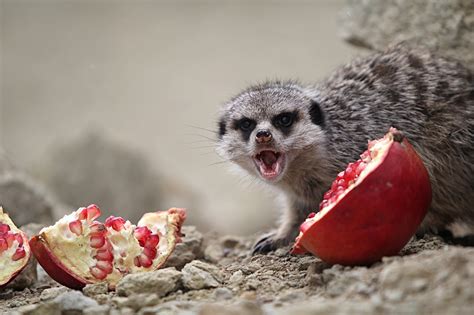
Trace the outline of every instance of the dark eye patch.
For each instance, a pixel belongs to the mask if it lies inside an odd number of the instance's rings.
[[[298,114],[297,110],[292,112],[284,112],[277,115],[272,118],[272,124],[277,128],[281,130],[284,134],[288,134],[291,130],[291,128],[298,118]]]
[[[309,112],[311,119],[311,120],[314,124],[324,126],[324,116],[322,112],[321,108],[318,102],[312,99]]]
[[[221,119],[218,124],[218,135],[221,140],[222,138],[226,132],[226,125],[224,119]]]
[[[234,129],[239,130],[240,130],[242,134],[245,141],[249,141],[250,135],[255,128],[256,126],[256,121],[245,117],[234,121],[233,126],[234,124]]]

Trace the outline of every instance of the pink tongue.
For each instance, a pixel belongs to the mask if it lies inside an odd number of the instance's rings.
[[[260,153],[261,160],[262,160],[266,167],[270,167],[277,161],[277,157],[275,153],[271,151],[264,151]]]

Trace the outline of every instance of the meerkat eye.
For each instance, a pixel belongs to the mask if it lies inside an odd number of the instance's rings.
[[[280,116],[278,120],[279,124],[283,127],[289,127],[293,123],[293,119],[292,115],[288,114],[284,114]]]
[[[243,131],[252,131],[255,126],[255,121],[252,120],[247,118],[242,118],[238,123],[238,127]]]
[[[274,125],[279,128],[287,128],[291,127],[294,122],[296,118],[296,113],[292,112],[287,112],[289,113],[282,113],[273,118],[273,123]]]

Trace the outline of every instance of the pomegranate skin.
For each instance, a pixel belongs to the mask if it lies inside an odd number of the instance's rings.
[[[391,129],[392,140],[380,161],[376,161],[373,169],[330,209],[315,221],[307,220],[300,227],[301,234],[297,239],[292,251],[295,254],[310,252],[328,263],[346,265],[368,265],[380,260],[384,256],[396,255],[406,244],[414,234],[427,212],[432,198],[431,186],[428,173],[421,159],[408,141],[396,129]]]
[[[86,284],[91,283],[84,279],[68,271],[67,267],[64,266],[49,249],[48,243],[41,234],[35,236],[30,239],[29,243],[33,253],[38,262],[48,274],[56,281],[61,284],[70,288],[79,290],[83,288]]]

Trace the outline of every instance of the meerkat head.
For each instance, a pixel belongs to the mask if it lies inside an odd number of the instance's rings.
[[[324,115],[318,102],[310,92],[294,83],[271,82],[249,88],[232,99],[222,107],[218,128],[218,138],[217,153],[223,158],[233,162],[249,173],[255,175],[265,181],[275,183],[282,181],[290,177],[296,168],[300,170],[306,168],[304,164],[317,159],[316,149],[324,144]]]

